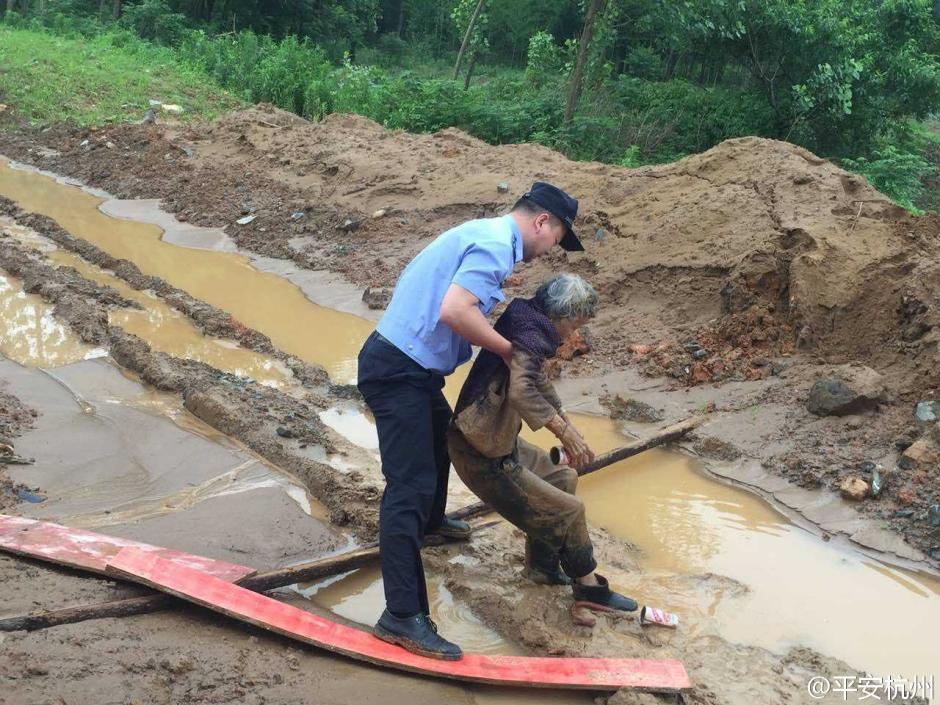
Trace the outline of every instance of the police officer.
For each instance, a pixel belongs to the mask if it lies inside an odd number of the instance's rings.
[[[445,377],[471,358],[471,345],[482,347],[510,363],[513,345],[490,325],[486,316],[504,297],[500,286],[519,261],[531,261],[559,245],[568,252],[584,250],[571,227],[579,206],[576,200],[554,185],[537,181],[506,216],[468,221],[440,235],[411,261],[399,278],[385,314],[360,351],[358,363],[358,386],[375,418],[386,485],[380,508],[379,542],[386,606],[373,632],[379,638],[425,656],[449,660],[461,659],[462,649],[440,636],[431,618],[420,550],[425,534],[437,533],[454,538],[467,538],[471,532],[468,524],[444,516],[450,463],[446,436],[452,412],[442,392]]]

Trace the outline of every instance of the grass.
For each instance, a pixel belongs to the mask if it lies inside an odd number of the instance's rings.
[[[210,118],[240,105],[241,101],[218,86],[202,73],[180,64],[169,50],[146,43],[127,33],[110,33],[91,38],[64,38],[46,32],[0,25],[0,103],[5,103],[13,117],[38,127],[64,122],[79,127],[140,120],[147,108],[149,98],[184,107],[183,120],[198,117]]]

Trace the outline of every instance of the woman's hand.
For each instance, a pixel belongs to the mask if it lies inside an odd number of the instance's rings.
[[[595,456],[580,433],[574,425],[563,416],[557,415],[547,426],[561,442],[571,459],[571,465],[578,470],[593,461]]]

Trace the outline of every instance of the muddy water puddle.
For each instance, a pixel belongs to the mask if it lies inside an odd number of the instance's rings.
[[[916,626],[940,623],[940,581],[930,576],[890,567],[836,542],[828,543],[796,526],[756,495],[714,481],[688,457],[661,451],[651,451],[583,479],[578,492],[586,501],[590,522],[640,547],[643,574],[618,576],[624,590],[651,604],[706,617],[686,622],[686,628],[713,630],[725,638],[782,651],[793,644],[805,644],[880,675],[891,673],[909,677],[933,672],[931,634]],[[373,325],[369,321],[314,305],[294,284],[252,268],[246,258],[233,253],[187,248],[161,241],[159,227],[110,218],[97,209],[103,200],[39,174],[12,169],[0,162],[0,191],[28,210],[49,215],[70,232],[216,306],[270,337],[280,349],[326,367],[337,382],[354,379],[356,352]],[[311,591],[316,599],[357,621],[371,622],[382,600],[376,573],[361,572]],[[693,596],[685,604],[660,604],[655,587],[667,576],[683,575],[696,578],[710,574],[731,578],[727,592],[709,593],[707,605]],[[323,419],[350,440],[374,453],[374,433],[367,415],[347,405],[324,412]],[[595,451],[604,452],[627,441],[608,419],[578,416],[576,422]],[[451,635],[471,623],[462,610],[443,610],[442,632]],[[453,401],[462,378],[453,375],[446,392]],[[468,499],[455,481],[453,507]],[[544,431],[531,438],[545,447],[554,440]],[[746,587],[734,590],[734,580]]]
[[[347,619],[365,625],[372,625],[377,621],[384,608],[384,595],[380,572],[378,566],[361,569],[341,577],[316,584],[297,586],[298,592],[319,605]],[[455,600],[449,590],[434,576],[428,576],[428,592],[432,615],[444,635],[458,643],[468,652],[499,654],[522,654],[522,650],[513,646],[496,632],[485,625],[463,604]]]
[[[36,295],[25,293],[19,279],[0,273],[0,331],[0,352],[8,358],[27,366],[55,367],[103,355],[105,351],[85,344],[64,324],[55,319],[52,312],[53,308]]]
[[[297,286],[274,274],[260,272],[251,265],[245,256],[233,253],[183,247],[162,241],[163,230],[156,226],[107,216],[99,210],[102,199],[80,189],[62,184],[47,176],[35,172],[11,168],[5,160],[0,159],[0,193],[16,202],[26,210],[48,216],[72,234],[93,243],[114,257],[133,261],[144,274],[157,276],[196,297],[226,311],[243,324],[265,333],[280,350],[308,360],[314,359],[326,368],[335,381],[349,381],[355,377],[356,352],[373,326],[367,321],[312,304]]]

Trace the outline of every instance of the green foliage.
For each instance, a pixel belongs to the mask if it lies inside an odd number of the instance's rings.
[[[528,43],[527,59],[525,73],[526,78],[535,85],[541,85],[548,81],[558,80],[559,76],[566,75],[561,71],[566,64],[563,49],[556,44],[554,38],[549,32],[539,31],[531,36]]]
[[[489,22],[489,16],[485,2],[472,29],[467,50],[467,56],[483,53],[489,48],[488,28]],[[458,0],[450,13],[459,37],[463,38],[478,4],[478,0]]]
[[[266,101],[316,120],[336,110],[360,113],[391,127],[425,132],[455,125],[491,142],[539,141],[578,159],[594,159],[630,165],[669,160],[710,147],[726,138],[752,134],[792,141],[865,172],[879,186],[908,207],[940,201],[920,184],[936,191],[940,146],[909,127],[940,106],[940,6],[930,0],[608,0],[595,25],[578,112],[569,126],[562,127],[561,111],[587,4],[584,0],[504,0],[488,2],[472,33],[467,62],[474,56],[476,83],[465,92],[446,78],[478,0],[213,0],[123,0],[124,14],[117,25],[110,21],[110,3],[97,0],[47,0],[43,3],[19,1],[5,21],[13,26],[51,28],[58,36],[87,37],[89,44],[134,54],[156,48],[139,38],[174,49],[160,59],[181,62],[189,76],[204,76],[248,101]],[[0,62],[0,81],[13,86],[8,93],[28,102],[35,96],[34,114],[55,115],[55,107],[39,108],[39,92],[53,77],[19,87]],[[39,49],[35,60],[45,61],[49,50]],[[56,100],[51,89],[42,99]]]
[[[919,154],[902,151],[892,145],[887,145],[874,151],[873,158],[843,159],[842,163],[845,168],[859,173],[865,176],[873,186],[902,206],[916,213],[919,209],[915,205],[924,192],[924,179],[937,173],[929,161]]]
[[[120,23],[132,30],[141,38],[155,41],[168,46],[172,46],[180,42],[188,31],[186,15],[173,11],[166,0],[144,0],[138,4],[130,4],[125,7]]]
[[[148,106],[148,98],[184,106],[183,119],[214,116],[237,106],[239,102],[204,76],[180,63],[171,51],[145,42],[126,32],[106,33],[90,39],[76,39],[55,36],[43,31],[0,25],[0,100],[13,108],[15,116],[37,126],[64,123],[80,126],[140,120]]]

